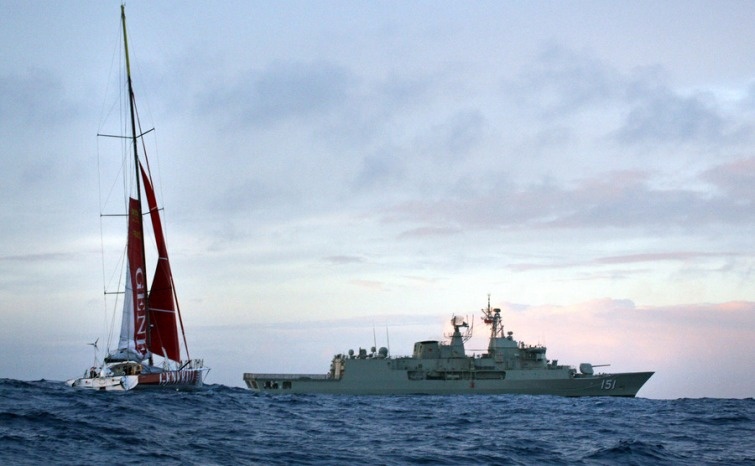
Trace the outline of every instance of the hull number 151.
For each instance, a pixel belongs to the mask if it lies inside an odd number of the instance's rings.
[[[601,385],[601,389],[606,390],[611,390],[615,389],[616,385],[616,380],[614,379],[603,379]]]

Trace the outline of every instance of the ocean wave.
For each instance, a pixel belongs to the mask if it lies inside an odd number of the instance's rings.
[[[243,389],[214,384],[197,391],[139,391],[120,393],[73,390],[58,381],[20,381],[0,378],[0,461],[6,464],[117,462],[180,464],[615,464],[752,464],[755,457],[755,433],[752,420],[755,413],[754,400],[681,399],[664,400],[501,395],[483,396],[410,396],[260,395]]]

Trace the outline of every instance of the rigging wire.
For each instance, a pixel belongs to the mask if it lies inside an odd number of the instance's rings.
[[[103,188],[102,184],[103,174],[103,170],[102,149],[100,143],[100,137],[96,137],[97,143],[98,208],[99,209],[100,253],[102,272],[103,298],[103,322],[107,336],[105,344],[106,349],[106,353],[109,352],[111,343],[115,317],[115,311],[111,315],[110,324],[108,324],[108,309],[107,286],[108,283],[106,270],[103,213],[104,205],[108,200],[103,201]],[[119,53],[120,45],[120,35],[117,34],[110,66],[109,76],[106,82],[106,88],[100,113],[100,117],[98,129],[98,136],[102,131],[103,127],[110,118],[120,99],[112,102],[112,104],[106,107],[110,93],[110,85],[114,75],[120,76],[120,73],[114,73],[114,69],[121,69],[116,64],[121,54]],[[118,111],[119,115],[123,112]]]
[[[111,289],[121,290],[124,283],[127,252],[127,246],[124,247],[112,269],[112,274],[108,277],[108,265],[105,241],[105,217],[126,217],[127,214],[115,214],[107,212],[116,197],[124,203],[120,211],[127,212],[127,197],[133,180],[128,169],[129,161],[128,150],[130,146],[128,140],[120,138],[119,149],[121,159],[114,174],[110,172],[107,177],[113,176],[113,182],[104,190],[103,183],[105,173],[111,171],[105,168],[112,165],[107,162],[107,150],[103,150],[100,139],[106,125],[115,118],[114,113],[118,116],[117,126],[121,135],[126,133],[128,124],[124,110],[128,93],[123,90],[128,86],[121,71],[125,68],[125,60],[122,53],[123,43],[119,22],[107,83],[100,114],[97,142],[97,164],[101,265],[102,269],[103,291],[104,324],[107,335],[106,346],[106,354],[110,353],[119,314],[119,305],[123,301],[117,297],[123,292],[110,292]],[[113,196],[120,181],[124,196]],[[116,295],[112,302],[113,308],[109,309],[109,295]],[[117,95],[117,98],[111,99],[111,95]],[[115,88],[110,85],[117,81]]]

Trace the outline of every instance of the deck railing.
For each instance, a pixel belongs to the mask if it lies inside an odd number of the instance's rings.
[[[262,374],[244,373],[244,379],[274,379],[281,380],[300,379],[325,380],[329,379],[329,375],[325,374]]]

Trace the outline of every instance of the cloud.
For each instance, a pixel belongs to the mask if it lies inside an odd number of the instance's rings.
[[[620,256],[610,256],[598,258],[593,262],[601,264],[628,264],[642,262],[671,261],[688,261],[701,258],[714,257],[719,257],[720,254],[705,253],[699,252],[666,252],[662,253],[656,253],[636,254]]]
[[[485,138],[486,120],[479,111],[460,111],[450,116],[436,116],[430,119],[430,126],[415,128],[416,135],[408,139],[397,131],[387,129],[386,141],[363,157],[353,185],[355,192],[383,192],[387,189],[400,190],[400,194],[405,194],[409,191],[425,191],[447,186],[459,175],[453,172],[463,166],[467,158],[474,157],[474,151]]]
[[[733,202],[726,193],[711,194],[695,187],[672,187],[664,185],[685,158],[698,157],[708,142],[734,142],[748,121],[725,113],[716,96],[702,92],[685,94],[671,89],[660,65],[625,73],[587,52],[549,46],[508,85],[505,92],[516,94],[503,100],[476,100],[473,96],[490,90],[448,90],[455,75],[448,70],[440,73],[370,76],[358,67],[318,59],[310,62],[276,62],[262,68],[215,76],[215,89],[201,92],[197,109],[218,128],[217,157],[233,161],[235,169],[219,191],[209,190],[210,207],[244,212],[262,204],[290,211],[314,213],[320,209],[375,209],[375,202],[388,221],[407,220],[409,229],[508,228],[681,227],[752,219],[751,209]],[[532,121],[525,107],[551,116]],[[500,105],[517,101],[502,114]],[[732,156],[718,152],[717,159],[723,161]],[[690,146],[685,153],[679,142]]]
[[[749,113],[755,112],[755,82],[750,84],[749,88],[747,89],[746,94],[739,103],[739,108],[746,112],[751,112]]]
[[[355,286],[371,290],[380,291],[387,291],[386,285],[384,282],[372,280],[356,279],[358,280],[352,280],[350,283]]]
[[[504,92],[525,111],[532,113],[544,121],[581,122],[580,115],[589,115],[586,121],[607,136],[622,145],[645,145],[652,144],[673,145],[684,144],[691,147],[694,143],[714,144],[736,144],[751,141],[752,122],[734,105],[723,97],[707,90],[681,91],[672,87],[666,70],[660,65],[639,67],[628,73],[622,72],[606,61],[596,57],[588,51],[576,51],[560,46],[549,46],[513,80],[504,80]],[[745,104],[746,98],[733,103]]]
[[[338,255],[336,256],[330,256],[323,259],[325,261],[331,264],[336,265],[345,265],[365,262],[365,258],[357,256]]]
[[[396,185],[404,179],[405,175],[405,161],[398,149],[394,147],[385,147],[363,158],[360,171],[354,182],[354,187],[355,191],[371,190],[375,188],[386,188],[392,185]]]
[[[565,261],[532,263],[522,262],[513,264],[508,267],[516,271],[523,271],[582,267],[589,268],[608,266],[613,267],[617,265],[649,264],[664,262],[695,263],[699,264],[709,261],[729,260],[733,258],[741,258],[746,259],[751,257],[747,254],[740,253],[688,251],[675,251],[673,252],[655,252],[613,256],[607,256],[591,258],[581,261]],[[629,273],[629,271],[622,272]]]
[[[4,199],[11,210],[25,210],[32,205],[36,208],[47,207],[58,202],[51,193],[60,193],[60,187],[66,182],[70,183],[66,192],[71,196],[80,184],[70,182],[80,168],[85,157],[76,142],[81,138],[77,133],[81,107],[68,98],[65,82],[54,72],[40,68],[31,68],[11,74],[0,75],[0,131],[6,156],[3,161],[3,168],[0,179],[6,189]]]
[[[746,207],[750,207],[755,211],[755,167],[755,157],[749,157],[736,160],[709,168],[700,176],[704,179],[712,183],[724,194],[734,199],[738,199],[738,203]]]
[[[622,125],[615,133],[617,139],[623,143],[632,144],[653,142],[671,144],[699,142],[712,143],[726,143],[731,132],[736,132],[736,127],[722,115],[715,102],[701,94],[681,95],[657,83],[637,83],[628,93],[629,111]]]
[[[436,126],[430,131],[434,138],[440,140],[435,149],[437,158],[441,159],[464,156],[478,145],[482,139],[486,121],[480,110],[473,110],[461,111],[453,115],[446,121]]]
[[[77,256],[72,253],[52,252],[50,253],[34,253],[0,256],[0,262],[20,262],[24,263],[35,262],[45,263],[51,261],[68,260],[73,259]]]
[[[31,68],[17,74],[8,74],[0,76],[0,119],[5,122],[2,126],[13,124],[13,127],[32,125],[36,127],[55,126],[63,126],[71,118],[77,114],[78,110],[74,103],[65,97],[65,90],[63,82],[54,72],[37,68]]]
[[[511,95],[519,104],[534,109],[538,116],[546,118],[562,118],[571,116],[576,112],[598,106],[602,106],[621,97],[626,86],[626,79],[615,68],[586,52],[579,52],[555,45],[551,45],[544,48],[529,66],[524,67],[517,77],[511,81],[505,81],[504,92]]]
[[[402,232],[399,236],[400,239],[413,238],[428,238],[462,234],[463,229],[459,228],[425,227],[421,227]]]
[[[384,213],[384,220],[421,224],[426,228],[524,229],[556,228],[560,229],[615,228],[629,231],[646,228],[683,228],[730,224],[747,225],[755,222],[755,209],[752,209],[751,171],[747,170],[752,160],[724,164],[706,171],[701,177],[723,187],[718,194],[693,189],[662,189],[650,186],[654,179],[650,173],[638,171],[623,171],[606,173],[569,184],[550,181],[522,186],[502,184],[491,192],[478,192],[476,196],[462,199],[414,200],[395,205]]]
[[[216,115],[220,114],[225,124],[245,126],[261,126],[265,127],[285,120],[309,118],[320,119],[335,109],[340,108],[346,104],[354,84],[354,77],[343,67],[324,61],[315,61],[310,63],[292,62],[280,62],[272,64],[263,70],[249,70],[232,77],[230,82],[226,79],[217,80],[221,84],[206,92],[199,99],[200,105],[197,111],[207,110]]]

